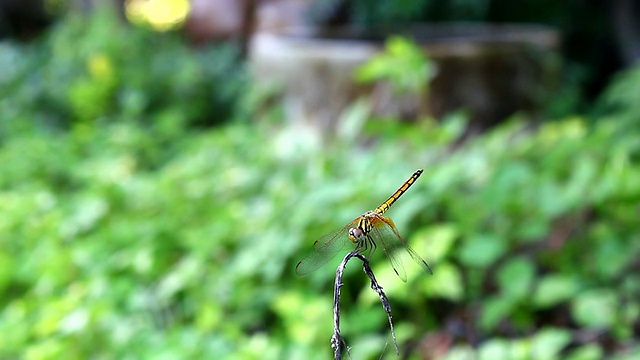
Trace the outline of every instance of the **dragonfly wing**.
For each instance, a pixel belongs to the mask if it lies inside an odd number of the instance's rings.
[[[424,269],[427,273],[434,274],[431,268],[425,260],[413,250],[399,234],[395,225],[391,219],[383,216],[385,223],[389,224],[388,228],[394,233],[395,236],[399,241],[395,243],[402,246],[404,249],[418,265]],[[397,247],[392,251],[396,251],[401,247]]]
[[[378,216],[379,220],[377,222],[379,226],[373,227],[378,230],[383,246],[389,253],[394,254],[395,261],[400,262],[398,258],[402,251],[406,251],[415,262],[428,273],[433,274],[432,270],[426,261],[411,248],[401,236],[398,232],[393,222],[390,218],[383,216]]]
[[[425,260],[419,255],[410,247],[407,245],[405,249],[416,263],[421,266],[424,270],[430,274],[434,274],[431,268]]]
[[[314,242],[314,250],[296,265],[296,273],[299,275],[305,275],[319,268],[331,260],[335,255],[346,247],[346,245],[351,243],[347,235],[349,228],[353,227],[356,219],[345,226],[341,228],[326,234]]]
[[[373,226],[371,233],[375,242],[380,246],[381,246],[385,254],[389,260],[395,272],[402,281],[406,283],[407,279],[405,270],[399,257],[395,254],[395,250],[399,247],[397,243],[399,240],[395,237],[394,232],[390,230],[390,225],[383,221],[376,219],[377,220],[372,220]]]

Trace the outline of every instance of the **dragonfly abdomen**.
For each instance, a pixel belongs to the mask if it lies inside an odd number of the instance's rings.
[[[395,193],[391,195],[388,199],[378,206],[374,211],[379,214],[383,214],[390,208],[393,203],[399,199],[402,194],[408,190],[408,189],[416,180],[422,173],[424,171],[421,169],[417,169],[411,176],[401,187],[397,189]]]

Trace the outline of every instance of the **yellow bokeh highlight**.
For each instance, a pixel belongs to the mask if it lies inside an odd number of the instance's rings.
[[[127,17],[132,23],[139,24],[146,24],[159,31],[165,31],[177,28],[185,22],[190,10],[190,4],[189,0],[127,0],[125,3],[125,12]]]

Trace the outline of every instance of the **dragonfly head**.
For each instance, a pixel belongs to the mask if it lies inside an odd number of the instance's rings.
[[[350,240],[355,243],[360,242],[364,236],[364,231],[358,227],[353,227],[355,228],[350,228],[348,234]]]

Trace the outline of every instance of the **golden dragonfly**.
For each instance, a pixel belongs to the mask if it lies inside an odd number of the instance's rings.
[[[427,272],[432,273],[430,266],[412,249],[400,235],[394,223],[390,218],[383,215],[408,189],[424,171],[419,168],[386,200],[373,210],[368,211],[359,216],[341,228],[325,234],[313,243],[314,250],[296,265],[296,274],[305,275],[321,267],[334,257],[339,252],[345,248],[347,244],[355,244],[355,250],[368,258],[380,245],[389,260],[396,274],[406,283],[407,278],[405,271],[397,251],[404,249],[411,257],[417,263]]]

